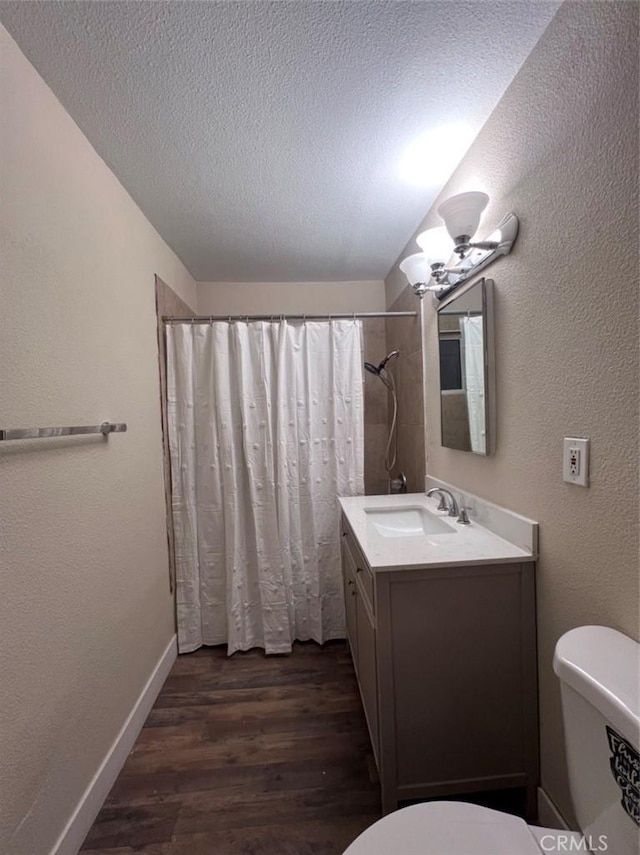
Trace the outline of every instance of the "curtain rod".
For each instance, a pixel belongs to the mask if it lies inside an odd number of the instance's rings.
[[[170,316],[163,316],[162,321],[167,324],[187,323],[192,324],[205,324],[217,321],[253,321],[260,320],[267,321],[290,320],[325,320],[383,318],[416,317],[417,311],[397,312],[367,312],[324,314],[282,314],[278,313],[255,315],[217,315],[184,317]]]

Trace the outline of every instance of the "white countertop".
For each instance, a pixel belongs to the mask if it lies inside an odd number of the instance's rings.
[[[429,498],[423,493],[410,494],[346,497],[339,499],[343,511],[363,553],[373,571],[430,568],[454,565],[477,565],[536,561],[536,555],[513,544],[471,519],[471,525],[456,524],[456,517],[449,517],[437,509],[438,497]],[[365,509],[389,509],[403,507],[421,507],[450,524],[453,532],[444,534],[424,534],[412,536],[384,537],[376,531]]]

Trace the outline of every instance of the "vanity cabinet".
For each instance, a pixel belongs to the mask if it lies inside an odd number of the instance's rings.
[[[528,818],[535,819],[538,777],[538,742],[534,562],[463,565],[372,571],[344,514],[342,518],[342,553],[349,642],[381,784],[383,813],[395,810],[399,801],[435,797],[450,797],[485,790],[526,788]]]
[[[360,690],[374,755],[378,764],[378,722],[376,640],[375,621],[373,603],[373,577],[370,569],[351,534],[343,534],[343,571],[345,590],[345,604],[347,635]]]

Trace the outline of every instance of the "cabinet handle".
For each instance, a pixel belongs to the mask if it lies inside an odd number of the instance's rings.
[[[359,567],[357,567],[356,570],[357,573],[359,573],[363,572],[363,568]]]
[[[354,589],[351,591],[351,595],[353,596],[357,596],[357,592],[358,593],[356,589]]]
[[[348,585],[350,586],[354,585],[354,581],[352,580],[348,580]]]

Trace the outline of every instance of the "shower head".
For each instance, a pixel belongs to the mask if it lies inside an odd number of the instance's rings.
[[[381,372],[386,366],[389,360],[400,355],[400,353],[397,349],[391,352],[376,366],[371,363],[367,362],[363,363],[366,370],[375,375],[379,376]]]

